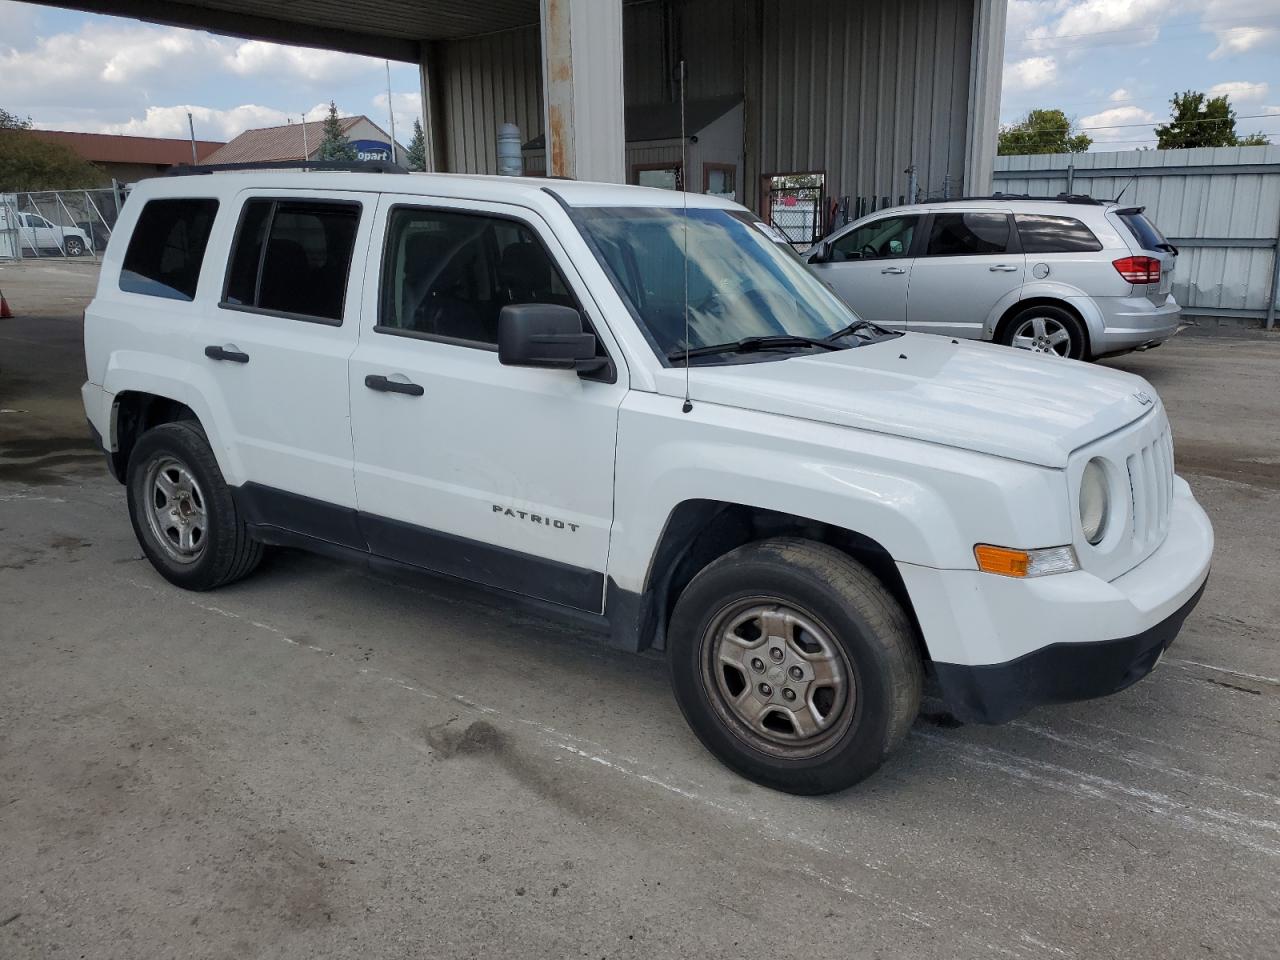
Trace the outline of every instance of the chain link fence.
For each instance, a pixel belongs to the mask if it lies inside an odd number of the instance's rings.
[[[99,189],[31,192],[0,194],[0,259],[53,258],[100,260],[117,219],[125,197],[122,190],[109,187]]]

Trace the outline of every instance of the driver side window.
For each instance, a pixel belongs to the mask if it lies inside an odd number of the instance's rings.
[[[918,215],[883,218],[863,225],[847,233],[832,243],[831,262],[903,258],[910,254],[913,237],[920,220]]]

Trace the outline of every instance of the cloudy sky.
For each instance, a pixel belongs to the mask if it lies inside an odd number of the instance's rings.
[[[186,136],[186,113],[192,112],[200,138],[226,139],[247,128],[282,123],[289,117],[317,118],[332,97],[342,113],[365,113],[385,128],[388,116],[385,66],[381,60],[216,36],[204,33],[0,0],[0,107],[33,117],[39,127],[162,136]],[[1155,143],[1150,125],[1167,119],[1171,94],[1187,88],[1229,94],[1240,118],[1239,132],[1265,131],[1280,144],[1280,0],[1010,0],[1001,120],[1012,121],[1032,107],[1059,107],[1079,122],[1095,140],[1095,149],[1131,149]],[[420,114],[417,71],[413,66],[392,64],[391,81],[398,137],[403,143],[413,119]]]
[[[1280,0],[1009,0],[1001,122],[1011,122],[1035,107],[1058,107],[1075,119],[1095,141],[1093,149],[1124,150],[1156,145],[1150,124],[1168,120],[1172,94],[1187,89],[1228,94],[1238,116],[1237,133],[1266,132],[1280,145]]]

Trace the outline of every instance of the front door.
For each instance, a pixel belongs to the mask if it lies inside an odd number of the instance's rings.
[[[347,365],[357,341],[362,269],[351,269],[366,248],[377,196],[312,190],[282,197],[263,190],[242,193],[211,249],[222,254],[211,259],[229,265],[218,299],[210,304],[192,346],[194,362],[205,365],[214,379],[232,435],[226,438],[242,459],[251,519],[348,546],[363,547],[357,531]]]
[[[911,281],[914,236],[922,218],[918,215],[899,215],[880,218],[858,226],[835,238],[830,244],[827,259],[812,265],[819,276],[862,318],[893,329],[905,328],[909,285]]]
[[[980,339],[993,312],[1011,304],[1023,285],[1025,261],[1008,213],[999,211],[959,211],[932,214],[924,249],[913,265],[912,283],[907,305],[908,328],[913,331],[957,337]]]
[[[626,390],[625,368],[587,378],[572,371],[501,366],[497,354],[498,317],[503,306],[515,303],[556,303],[580,308],[612,357],[618,357],[584,287],[548,227],[530,211],[501,205],[385,196],[380,204],[366,280],[361,339],[349,366],[359,519],[373,552],[441,573],[580,609],[601,613],[613,502],[614,456],[619,406]]]

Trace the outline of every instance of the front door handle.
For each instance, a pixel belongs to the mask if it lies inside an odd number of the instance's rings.
[[[424,395],[425,391],[421,385],[410,382],[392,380],[383,375],[370,374],[365,377],[365,385],[370,389],[381,392],[392,392],[417,397]]]
[[[997,264],[989,267],[989,272],[1014,272],[1018,270],[1018,267],[1013,265]]]
[[[892,267],[886,267],[881,270],[882,274],[897,275],[902,275],[906,273],[904,268],[890,266]]]
[[[211,359],[241,363],[248,363],[250,358],[248,354],[240,351],[233,345],[229,344],[225,346],[217,345],[210,345],[205,347],[204,352],[205,356]]]

